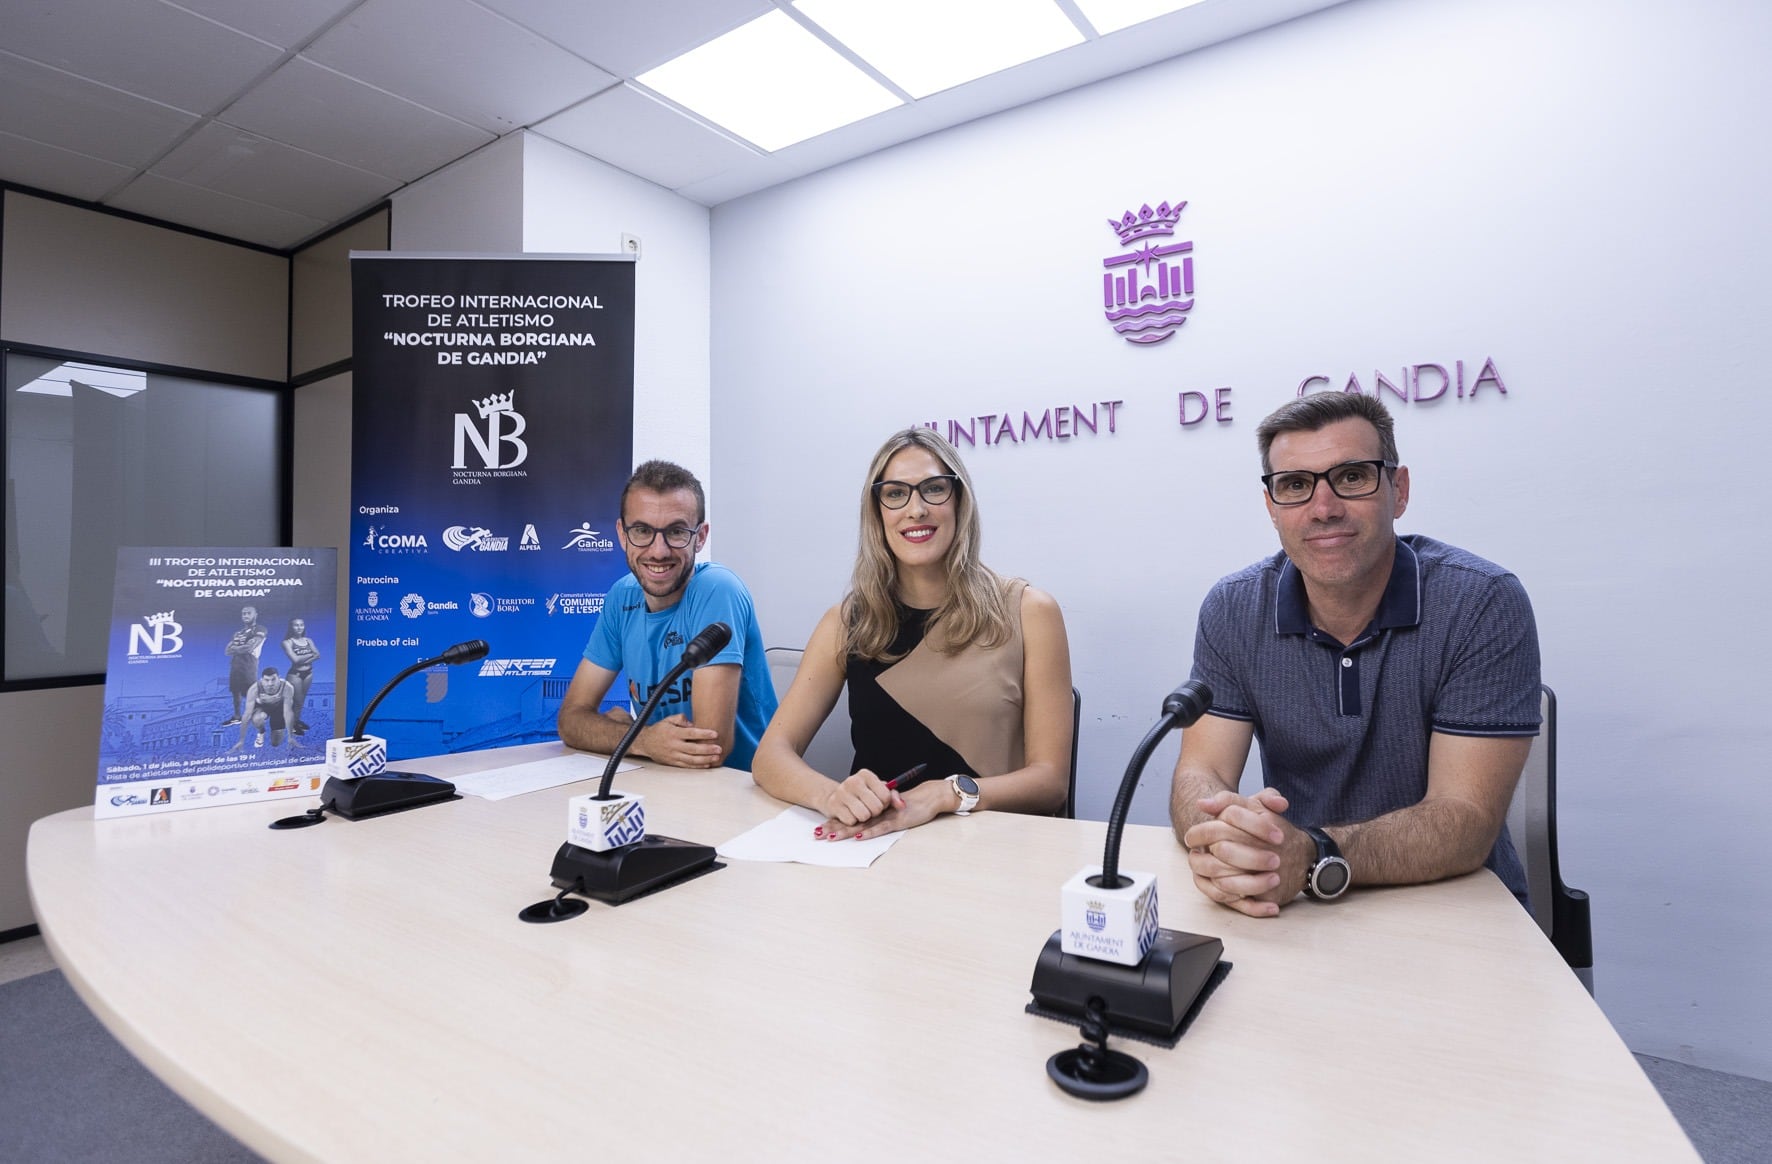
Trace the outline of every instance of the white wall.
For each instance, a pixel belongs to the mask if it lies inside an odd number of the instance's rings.
[[[1772,1079],[1772,998],[1760,983],[1772,939],[1755,903],[1772,882],[1762,661],[1772,646],[1758,591],[1768,560],[1755,454],[1729,438],[1772,424],[1772,403],[1752,378],[1769,353],[1766,110],[1772,9],[1735,3],[1357,0],[1318,15],[919,141],[721,207],[713,213],[713,457],[722,487],[723,555],[755,588],[770,642],[801,642],[846,579],[862,472],[879,440],[903,423],[1121,399],[1117,434],[971,451],[992,564],[1053,591],[1065,608],[1083,703],[1082,812],[1102,816],[1134,744],[1189,666],[1196,606],[1213,579],[1276,547],[1259,502],[1253,424],[1313,373],[1372,382],[1408,363],[1496,360],[1509,392],[1393,407],[1416,494],[1402,528],[1452,540],[1514,568],[1535,598],[1548,680],[1561,694],[1563,873],[1594,896],[1598,999],[1634,1049]],[[1163,199],[1188,199],[1180,236],[1195,240],[1198,304],[1181,334],[1155,349],[1133,349],[1100,318],[1100,259],[1119,250],[1107,217]],[[1232,386],[1232,422],[1180,426],[1176,393]],[[1173,741],[1148,769],[1134,819],[1162,822]]]
[[[519,131],[394,196],[392,247],[398,251],[617,254],[623,232],[639,236],[643,247],[636,271],[636,319],[634,453],[636,461],[657,457],[676,461],[699,475],[709,491],[710,512],[718,514],[721,499],[710,478],[709,395],[710,226],[707,209],[676,194],[544,138]],[[719,544],[718,522],[710,542]]]
[[[660,187],[544,138],[525,134],[523,250],[532,253],[619,254],[623,232],[639,237],[642,251],[636,267],[636,315],[634,453],[636,463],[654,457],[675,461],[698,475],[708,492],[711,517],[722,512],[720,491],[711,479],[709,379],[710,223],[707,209]],[[712,521],[711,543],[719,546],[720,522]]]

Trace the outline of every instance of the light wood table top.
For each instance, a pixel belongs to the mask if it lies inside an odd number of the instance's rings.
[[[1076,1029],[1022,1013],[1038,951],[1057,924],[1059,885],[1102,855],[1103,824],[995,814],[943,818],[913,832],[866,871],[741,862],[658,894],[550,926],[521,924],[517,910],[544,897],[574,785],[495,802],[472,798],[383,818],[274,833],[265,824],[309,806],[298,800],[94,822],[85,808],[36,821],[27,858],[36,917],[63,971],[105,1025],[172,1089],[272,1160],[537,1159],[556,1153],[663,1160],[1076,1160],[1119,1150],[1153,1160],[1697,1160],[1689,1142],[1622,1042],[1528,916],[1487,871],[1433,886],[1359,891],[1333,906],[1300,901],[1269,921],[1216,908],[1192,889],[1179,846],[1164,828],[1129,826],[1121,865],[1160,874],[1164,926],[1222,937],[1233,970],[1174,1050],[1115,1040],[1151,1068],[1150,1086],[1129,1100],[1098,1105],[1064,1095],[1045,1076],[1046,1057],[1079,1041]],[[716,845],[781,811],[743,772],[690,773],[649,767],[619,776],[616,786],[645,793],[653,831]],[[413,763],[442,777],[561,753],[556,743]]]

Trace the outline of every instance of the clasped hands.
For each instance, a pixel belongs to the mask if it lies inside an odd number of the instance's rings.
[[[833,785],[816,809],[825,813],[828,819],[815,830],[815,837],[826,840],[866,839],[922,825],[940,815],[945,805],[952,805],[954,796],[946,782],[938,780],[925,781],[902,793],[889,786],[870,770],[864,769]]]
[[[1300,843],[1309,839],[1280,815],[1290,804],[1280,792],[1268,787],[1248,798],[1226,790],[1194,802],[1207,818],[1188,828],[1183,837],[1196,887],[1211,900],[1253,917],[1277,917],[1282,905],[1302,891],[1306,863]]]
[[[675,767],[704,769],[719,767],[722,762],[719,734],[715,729],[697,727],[684,715],[676,714],[649,724],[636,737],[634,750],[657,762]],[[605,713],[606,717],[619,724],[632,724],[632,717],[624,708],[616,707]]]

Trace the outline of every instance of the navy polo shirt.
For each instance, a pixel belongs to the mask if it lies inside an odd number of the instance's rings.
[[[1265,782],[1289,798],[1288,820],[1303,827],[1363,822],[1421,801],[1426,792],[1428,750],[1431,733],[1515,737],[1538,734],[1541,662],[1531,604],[1518,579],[1504,569],[1460,549],[1417,534],[1399,537],[1392,572],[1372,623],[1352,642],[1345,645],[1309,624],[1303,578],[1283,552],[1218,581],[1200,610],[1192,675],[1214,693],[1213,715],[1252,723],[1261,752]],[[1523,901],[1527,893],[1523,869],[1504,828],[1485,864]]]

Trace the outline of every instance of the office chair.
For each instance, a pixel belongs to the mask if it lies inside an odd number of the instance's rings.
[[[840,780],[849,775],[854,756],[846,692],[839,694],[839,699],[805,751],[803,759],[817,771]],[[803,655],[803,649],[783,647],[769,647],[765,652],[772,681],[778,700],[784,697],[796,673]]]
[[[1508,811],[1506,827],[1525,868],[1533,917],[1592,995],[1593,991],[1593,966],[1589,894],[1566,886],[1560,877],[1556,821],[1556,696],[1547,685],[1541,688],[1542,728],[1533,743]]]

